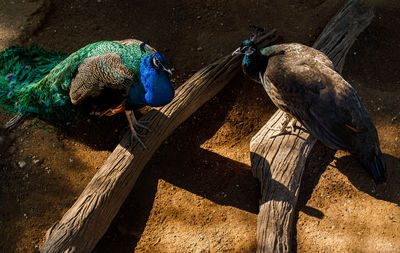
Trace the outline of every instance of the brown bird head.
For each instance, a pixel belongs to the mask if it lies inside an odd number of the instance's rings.
[[[252,54],[258,50],[258,48],[254,41],[252,39],[243,41],[239,48],[238,48],[231,54],[233,55],[240,54],[244,54],[248,56],[252,55]]]

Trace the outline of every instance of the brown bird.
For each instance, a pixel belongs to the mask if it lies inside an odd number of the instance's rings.
[[[357,156],[366,169],[377,183],[386,181],[386,167],[382,153],[379,146],[379,141],[376,129],[366,109],[361,102],[356,92],[350,84],[344,80],[340,74],[335,71],[332,61],[323,53],[313,48],[296,43],[276,45],[259,50],[256,44],[251,39],[244,41],[241,45],[233,54],[244,54],[243,65],[243,71],[254,80],[262,84],[273,103],[287,114],[285,122],[277,135],[287,133],[289,129],[294,130],[293,123],[288,127],[291,118],[297,120],[314,136],[331,149],[346,150]]]

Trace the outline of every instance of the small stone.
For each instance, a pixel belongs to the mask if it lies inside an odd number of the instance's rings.
[[[198,52],[203,51],[203,49],[200,45],[197,49],[197,51],[200,51]]]
[[[41,161],[38,159],[34,159],[33,162],[35,164],[39,163]]]
[[[18,164],[19,167],[22,168],[26,166],[26,162],[24,161],[19,161]]]
[[[23,214],[26,219],[28,218],[27,214],[25,213]]]
[[[73,160],[72,158],[71,158],[69,158],[69,162],[71,162],[72,164]]]
[[[201,18],[200,14],[199,16],[196,17],[199,21]]]

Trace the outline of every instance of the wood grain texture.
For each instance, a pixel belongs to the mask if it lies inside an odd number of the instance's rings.
[[[262,197],[258,216],[257,229],[257,237],[258,243],[257,252],[292,252],[293,216],[306,160],[317,140],[311,136],[297,123],[297,132],[272,138],[268,137],[275,133],[269,128],[279,128],[284,119],[282,111],[278,110],[261,130],[251,139],[250,146],[252,169],[253,175],[260,180]],[[322,51],[330,58],[339,72],[342,70],[346,55],[357,37],[369,24],[374,16],[372,10],[365,5],[364,1],[358,0],[349,0],[343,8],[332,18],[314,44],[313,47]]]
[[[148,150],[144,150],[139,143],[130,143],[130,134],[126,134],[120,143],[92,179],[74,204],[64,215],[61,220],[52,226],[47,232],[46,241],[39,251],[44,252],[91,252],[99,240],[104,234],[126,198],[129,194],[143,168],[163,141],[184,121],[201,106],[219,92],[235,75],[240,69],[240,57],[229,54],[214,63],[207,66],[196,73],[177,90],[175,98],[167,105],[161,108],[150,110],[141,120],[149,122],[148,126],[151,132],[142,139]],[[276,39],[275,30],[259,38],[261,45],[266,46],[272,44]]]

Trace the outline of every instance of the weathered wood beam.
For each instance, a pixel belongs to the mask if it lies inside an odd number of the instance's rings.
[[[91,252],[99,240],[104,234],[126,198],[131,191],[139,175],[146,164],[163,141],[184,121],[202,105],[217,94],[235,75],[240,69],[240,57],[229,54],[197,72],[176,91],[176,95],[171,103],[159,109],[155,109],[147,113],[141,120],[148,121],[150,132],[142,139],[148,150],[144,150],[137,142],[133,146],[130,142],[129,134],[126,135],[92,179],[74,204],[64,215],[61,220],[51,227],[46,233],[46,241],[39,251],[44,252]],[[271,45],[277,38],[274,30],[259,39],[263,46]]]
[[[252,170],[254,176],[260,180],[262,197],[258,216],[257,233],[258,247],[256,252],[291,252],[294,213],[299,191],[302,176],[306,160],[316,140],[301,128],[301,125],[297,124],[298,130],[296,134],[284,135],[273,138],[268,137],[274,133],[270,128],[278,128],[283,120],[283,112],[278,110],[261,130],[251,139],[250,146]],[[372,10],[366,6],[363,0],[349,0],[343,8],[330,21],[312,47],[322,51],[332,60],[337,70],[341,73],[346,55],[356,38],[370,23],[374,15]]]

